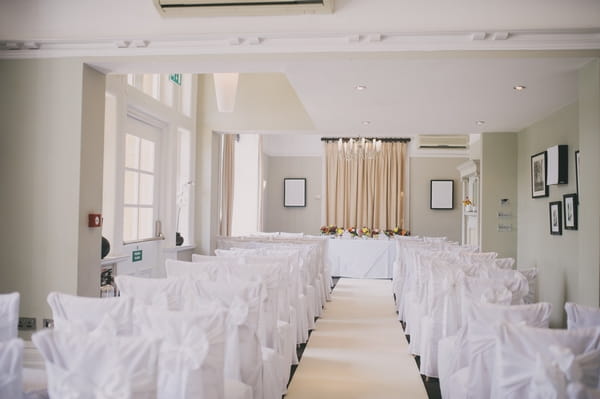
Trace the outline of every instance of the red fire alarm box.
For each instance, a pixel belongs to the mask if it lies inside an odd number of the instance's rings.
[[[102,225],[102,218],[101,214],[89,214],[88,217],[88,227],[101,227]]]

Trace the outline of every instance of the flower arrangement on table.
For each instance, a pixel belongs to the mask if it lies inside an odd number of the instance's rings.
[[[386,236],[391,237],[398,235],[399,236],[409,236],[410,234],[409,230],[401,229],[397,226],[392,229],[385,230],[384,233]]]
[[[336,234],[337,230],[338,230],[337,226],[333,225],[328,225],[330,226],[322,226],[320,229],[322,235],[332,235]]]
[[[347,233],[354,237],[370,237],[374,238],[378,237],[382,233],[388,237],[392,237],[396,235],[406,236],[410,235],[409,231],[395,227],[393,229],[389,229],[381,231],[379,229],[375,228],[372,229],[365,226],[361,228],[351,227],[345,230],[344,227],[338,227],[334,225],[328,225],[320,227],[320,231],[322,235],[337,236],[342,236]]]

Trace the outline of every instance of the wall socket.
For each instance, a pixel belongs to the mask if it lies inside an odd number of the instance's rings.
[[[18,321],[18,329],[22,331],[27,331],[36,330],[36,318],[32,317],[20,317]]]
[[[43,328],[52,328],[54,327],[54,323],[53,319],[49,319],[45,318],[43,320]]]

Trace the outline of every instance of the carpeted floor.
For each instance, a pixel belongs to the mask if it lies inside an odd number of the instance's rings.
[[[408,347],[403,331],[395,313],[391,293],[391,280],[381,280],[345,279],[341,278],[333,292],[333,297],[317,324],[303,353],[302,358],[289,387],[286,399],[347,399],[428,398],[413,357],[408,352]]]

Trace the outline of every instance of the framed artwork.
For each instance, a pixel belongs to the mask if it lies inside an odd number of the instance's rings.
[[[564,229],[569,230],[578,230],[578,205],[577,194],[567,194],[563,196],[564,220]]]
[[[577,198],[578,203],[579,203],[580,197],[580,177],[579,179],[580,171],[580,152],[578,149],[575,153],[576,182]]]
[[[549,206],[550,230],[550,235],[562,235],[562,201],[556,201],[551,203],[550,201]]]
[[[284,178],[284,207],[306,207],[306,178]]]
[[[531,180],[532,198],[548,197],[549,191],[546,179],[547,177],[547,157],[546,150],[535,155],[531,156]]]
[[[454,209],[453,203],[454,189],[453,191],[454,180],[430,180],[430,209],[439,210],[449,210]]]

